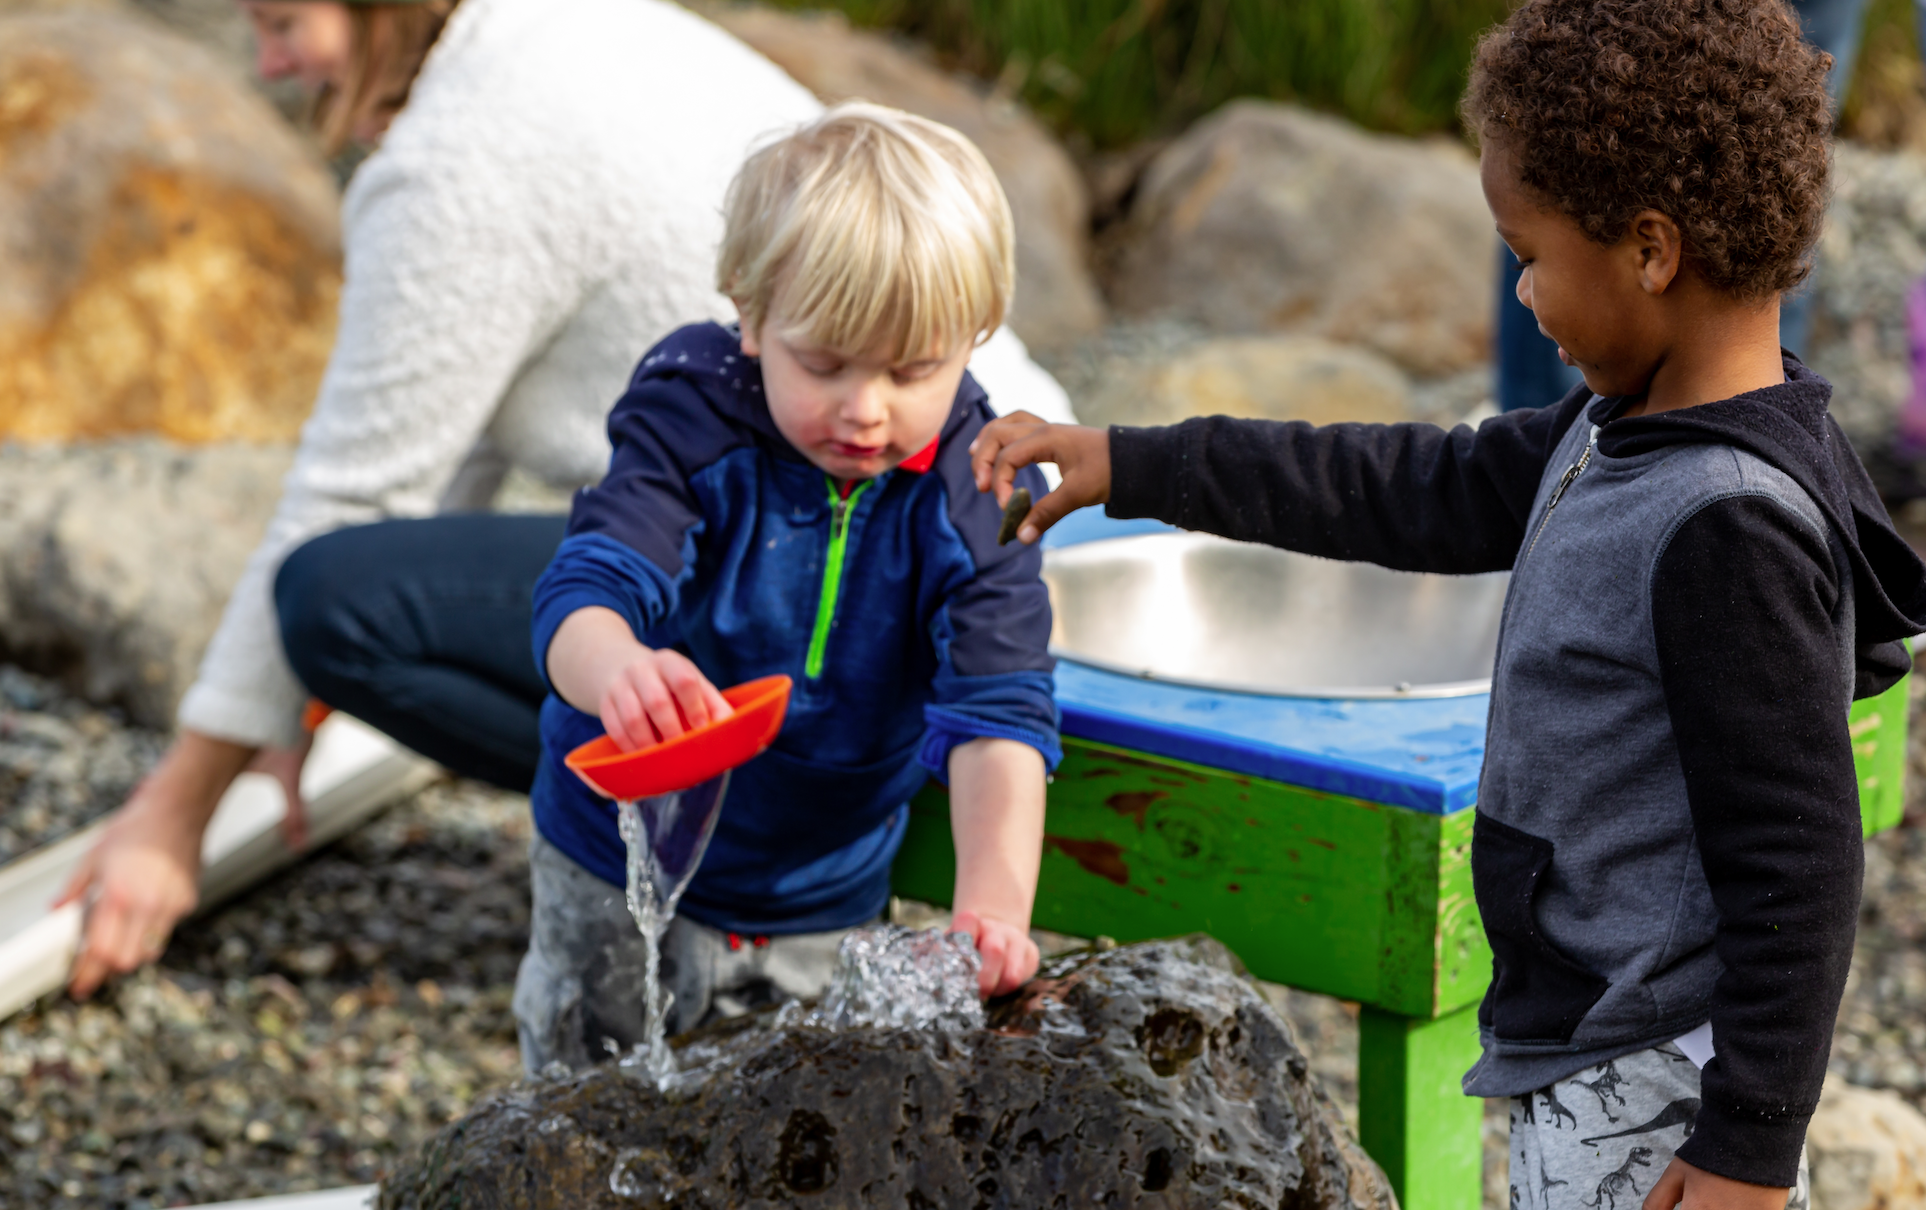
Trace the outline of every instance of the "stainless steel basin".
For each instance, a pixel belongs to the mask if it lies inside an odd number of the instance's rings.
[[[1348,698],[1446,697],[1488,691],[1508,573],[1457,576],[1396,572],[1368,564],[1339,562],[1198,534],[1181,533],[1105,539],[1048,550],[1043,566],[1055,613],[1051,650],[1060,658],[1130,675],[1219,689],[1284,696]]]

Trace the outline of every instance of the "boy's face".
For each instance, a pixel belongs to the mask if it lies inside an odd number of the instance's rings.
[[[852,355],[785,338],[783,317],[771,312],[757,332],[743,324],[743,354],[761,359],[764,388],[772,418],[783,437],[819,468],[838,480],[874,478],[924,449],[937,438],[948,415],[972,351],[971,342],[963,341],[953,350],[933,350],[922,358],[899,363],[874,354]]]
[[[1676,227],[1656,212],[1643,212],[1620,241],[1608,246],[1589,239],[1572,219],[1542,205],[1520,185],[1509,154],[1488,142],[1480,160],[1483,189],[1500,236],[1523,267],[1517,288],[1519,300],[1534,312],[1541,332],[1558,343],[1560,359],[1580,370],[1589,389],[1602,396],[1635,396],[1645,393],[1667,347],[1666,316],[1658,301],[1679,270]]]

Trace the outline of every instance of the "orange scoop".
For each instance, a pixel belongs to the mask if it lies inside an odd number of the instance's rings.
[[[693,787],[751,760],[771,744],[781,728],[792,684],[790,676],[778,675],[755,680],[723,690],[722,695],[735,711],[732,715],[659,744],[625,753],[606,735],[577,748],[564,759],[567,766],[599,793],[617,800],[637,799]]]

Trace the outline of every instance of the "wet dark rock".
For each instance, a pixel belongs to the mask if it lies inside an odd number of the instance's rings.
[[[383,1183],[382,1210],[512,1207],[776,1207],[819,1195],[823,1204],[918,1207],[1272,1207],[1393,1210],[1385,1177],[1359,1148],[1308,1070],[1285,1025],[1221,944],[1194,937],[1066,956],[993,1013],[989,1032],[929,1033],[884,1029],[824,1030],[801,1023],[801,1012],[768,1016],[678,1038],[681,1064],[708,1073],[698,1087],[664,1094],[612,1064],[553,1081],[523,1084],[485,1100]]]

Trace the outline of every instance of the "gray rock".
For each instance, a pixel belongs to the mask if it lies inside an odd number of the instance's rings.
[[[1831,412],[1861,454],[1882,478],[1891,473],[1896,418],[1912,387],[1905,305],[1906,290],[1926,273],[1926,155],[1910,152],[1876,152],[1841,142],[1835,153],[1835,194],[1821,242],[1814,279],[1813,322],[1808,351],[1809,364],[1836,386]]]
[[[1110,358],[1100,369],[1092,389],[1079,395],[1080,416],[1086,424],[1164,425],[1197,415],[1220,415],[1326,424],[1343,421],[1392,422],[1414,419],[1411,386],[1396,366],[1372,351],[1307,336],[1251,336],[1204,339],[1165,356],[1125,356]]]
[[[85,6],[66,11],[0,14],[0,377],[0,436],[55,440],[152,432],[187,441],[293,439],[306,416],[332,343],[340,282],[337,202],[333,181],[313,150],[228,65],[144,17]]]
[[[859,98],[899,108],[952,126],[974,140],[996,172],[1013,210],[1017,241],[1017,291],[1009,324],[1026,343],[1041,350],[1059,346],[1095,330],[1103,321],[1105,309],[1088,267],[1089,202],[1083,179],[1066,153],[1036,120],[1014,103],[987,97],[910,50],[876,34],[851,29],[839,13],[791,14],[758,5],[691,3],[694,8],[761,53],[827,102]]]
[[[1271,102],[1238,101],[1201,122],[1151,161],[1108,260],[1111,301],[1124,316],[1187,319],[1221,333],[1298,332],[1372,348],[1419,375],[1442,376],[1478,365],[1489,357],[1496,240],[1471,155],[1460,145],[1442,140],[1414,141],[1369,134],[1334,118]]]
[[[232,444],[192,448],[146,439],[72,447],[0,445],[0,650],[9,658],[54,671],[93,702],[122,704],[134,720],[152,727],[171,728],[174,708],[190,682],[231,590],[274,509],[292,452],[283,447]]]
[[[1136,945],[1060,960],[993,1016],[991,1031],[947,1034],[875,1029],[829,1031],[767,1018],[681,1039],[683,1063],[701,1058],[710,1074],[698,1090],[664,1095],[613,1066],[514,1089],[485,1101],[383,1182],[382,1210],[556,1206],[774,1207],[817,1194],[829,1205],[1209,1207],[1248,1205],[1394,1210],[1388,1185],[1319,1090],[1284,1024],[1219,943],[1198,938]]]
[[[1891,1091],[1859,1088],[1829,1078],[1807,1133],[1813,1210],[1919,1210],[1926,1205],[1926,1117]]]

